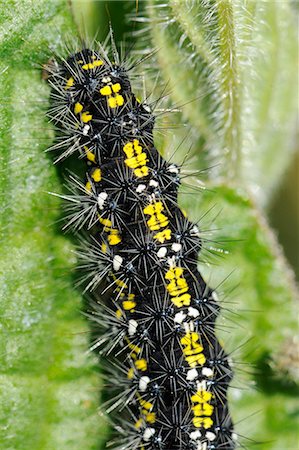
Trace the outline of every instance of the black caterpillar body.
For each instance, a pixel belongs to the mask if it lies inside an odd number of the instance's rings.
[[[154,146],[153,133],[155,118],[147,104],[140,102],[133,93],[124,62],[110,62],[106,52],[84,49],[64,60],[51,63],[48,80],[51,86],[51,105],[49,116],[58,128],[57,143],[52,147],[60,151],[57,161],[77,152],[86,164],[85,181],[72,177],[68,224],[81,231],[85,244],[80,253],[82,270],[85,269],[85,289],[89,293],[91,316],[96,337],[93,347],[112,363],[110,380],[116,393],[108,408],[112,414],[115,430],[114,449],[162,450],[187,450],[232,449],[236,447],[236,437],[227,404],[227,389],[232,377],[228,357],[215,336],[215,322],[220,310],[215,291],[207,286],[197,268],[197,258],[202,245],[198,227],[189,221],[177,204],[177,194],[180,183],[180,167],[165,161]]]

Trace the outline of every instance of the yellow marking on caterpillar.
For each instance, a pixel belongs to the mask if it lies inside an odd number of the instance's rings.
[[[144,416],[145,421],[149,423],[155,423],[156,419],[156,414],[155,412],[151,412],[151,410],[153,407],[154,406],[153,403],[149,402],[142,398],[140,394],[137,391],[137,396],[139,403],[142,408],[141,412]]]
[[[179,267],[172,267],[166,272],[165,277],[165,279],[169,282],[167,286],[167,289],[170,295],[175,297],[179,295],[183,294],[188,291],[189,288],[186,280],[183,276],[183,268]]]
[[[85,184],[85,188],[88,193],[91,193],[91,188],[92,190],[91,183],[89,181]]]
[[[115,279],[115,284],[118,286],[125,288],[125,289],[129,287],[127,286],[126,283],[119,279]]]
[[[83,106],[81,103],[77,102],[75,105],[74,110],[75,114],[77,115],[81,113],[81,121],[84,123],[86,123],[92,120],[92,116],[88,111],[82,112],[83,108]]]
[[[160,202],[153,203],[146,206],[143,211],[144,211],[145,214],[149,215],[153,215],[159,213],[164,210],[164,208],[162,202],[158,201]]]
[[[97,182],[101,181],[102,177],[101,174],[101,170],[100,168],[96,168],[92,173],[91,176],[95,182]]]
[[[122,311],[119,309],[118,309],[115,314],[115,316],[119,319],[120,319],[122,315]]]
[[[145,419],[147,423],[151,423],[152,424],[156,422],[156,413],[154,412],[150,412],[145,415]]]
[[[129,167],[133,169],[135,169],[141,166],[147,165],[146,164],[148,161],[146,153],[142,153],[138,155],[125,160],[125,164]]]
[[[141,406],[145,409],[145,412],[147,412],[151,410],[152,407],[153,409],[153,405],[152,403],[145,400],[141,397],[139,393],[137,393],[137,397]]]
[[[189,366],[193,368],[199,365],[203,365],[206,361],[206,359],[203,353],[200,353],[196,355],[187,356],[186,359],[187,363],[188,361]]]
[[[168,225],[169,221],[167,217],[163,214],[157,214],[156,216],[152,216],[147,222],[149,228],[153,231],[158,230]]]
[[[100,89],[100,94],[107,97],[107,101],[110,108],[115,108],[118,106],[122,106],[124,103],[124,99],[122,95],[118,94],[119,91],[121,91],[121,85],[118,83],[113,84],[109,82],[110,83]]]
[[[118,95],[118,93],[116,96],[112,96],[109,98],[108,99],[108,104],[110,108],[116,108],[118,106],[122,106],[124,103],[124,99],[122,95]]]
[[[112,94],[112,90],[110,86],[108,85],[104,86],[104,87],[100,89],[100,94],[104,96],[107,96]]]
[[[109,83],[109,85],[103,87],[100,91],[101,94],[105,96],[108,96],[112,94],[112,92],[115,93],[119,92],[121,89],[121,85],[118,83],[115,84]]]
[[[171,282],[167,285],[167,289],[171,296],[177,296],[184,293],[188,291],[188,286],[186,280],[183,278],[178,278],[180,279],[176,279],[169,281]]]
[[[95,60],[93,63],[93,64],[95,67],[99,67],[99,66],[103,65],[103,61],[101,60]]]
[[[89,150],[87,146],[84,146],[84,151],[85,149],[87,159],[92,162],[95,162],[95,157],[94,153],[93,153]]]
[[[79,102],[75,103],[75,105],[74,110],[75,114],[79,114],[83,109],[83,105],[80,103]]]
[[[131,158],[136,155],[140,155],[142,152],[142,146],[139,145],[139,140],[135,139],[134,138],[133,142],[128,142],[128,143],[124,145],[123,150],[128,158]]]
[[[205,403],[209,402],[212,398],[213,396],[211,392],[206,391],[202,389],[201,389],[194,394],[191,397],[192,402],[197,403]]]
[[[110,227],[108,229],[109,232],[110,230],[111,225],[112,227],[112,223],[110,219],[106,219],[102,218],[99,216],[99,219],[100,223],[106,227]],[[105,231],[108,231],[106,230],[105,229],[104,227],[104,230]]]
[[[186,293],[180,296],[171,298],[172,303],[179,308],[180,308],[184,306],[189,306],[191,302],[191,295],[188,293]]]
[[[91,63],[87,63],[82,66],[82,69],[86,70],[90,70],[96,67],[98,67],[102,65],[103,63],[104,62],[100,60],[96,60]]]
[[[141,350],[137,345],[130,343],[129,345],[128,343],[128,347],[132,350],[132,353],[136,354],[136,355],[140,353],[141,351]]]
[[[141,418],[137,420],[134,426],[135,426],[136,429],[140,429],[143,423],[143,419]]]
[[[107,251],[107,244],[103,242],[101,245],[101,251],[104,253],[108,252]]]
[[[136,177],[140,178],[148,175],[149,171],[149,168],[147,166],[143,166],[143,167],[135,169],[134,172],[134,173],[136,176]]]
[[[147,222],[148,227],[153,231],[158,230],[165,227],[169,224],[169,220],[167,216],[165,216],[162,212],[164,209],[163,203],[159,201],[154,203],[153,203],[146,206],[143,210],[144,214],[149,215],[151,216],[149,220]]]
[[[118,279],[117,279],[116,275],[112,272],[109,274],[114,281],[117,286],[119,286],[119,288],[116,288],[117,291],[120,291],[120,287],[125,289],[129,288],[128,287],[122,280]]]
[[[148,161],[146,153],[142,151],[142,147],[139,143],[139,139],[134,139],[133,142],[129,142],[123,146],[123,150],[127,157],[124,162],[129,168],[134,169],[134,174],[139,178],[143,177],[148,175],[150,169],[145,165]]]
[[[131,350],[130,355],[133,360],[136,360],[138,356],[138,355],[141,351],[141,348],[131,342],[128,337],[125,337],[125,341],[127,342],[128,346],[129,349]],[[133,368],[132,370],[134,370]]]
[[[203,428],[208,429],[213,425],[213,421],[212,419],[208,417],[202,418],[198,417],[194,417],[193,420],[193,425],[197,428],[205,427]]]
[[[70,88],[74,85],[74,79],[75,78],[71,77],[67,80],[65,87],[65,91],[66,90]]]
[[[195,332],[187,332],[186,335],[182,337],[180,341],[183,347],[185,347],[183,350],[184,354],[188,356],[197,353],[202,352],[203,348],[201,344],[198,343],[198,342],[200,338],[199,334]]]
[[[214,407],[208,403],[213,397],[212,393],[201,389],[195,393],[197,394],[192,395],[191,398],[192,402],[196,404],[191,407],[195,416],[193,419],[193,423],[195,427],[199,428],[200,427],[204,427],[205,429],[210,428],[213,424],[213,420],[209,417],[202,417],[205,416],[211,416],[213,412]]]
[[[135,294],[133,293],[123,293],[123,291],[120,295],[120,298],[123,298],[121,299],[126,298],[128,300],[134,300],[135,298]]]
[[[109,219],[105,219],[98,216],[99,218],[100,223],[105,226],[104,227],[103,230],[108,233],[109,233],[107,237],[108,239],[108,243],[111,245],[116,245],[121,242],[122,238],[121,238],[119,230],[117,229],[112,228],[112,221]]]
[[[92,69],[93,68],[93,64],[91,63],[86,63],[88,64],[84,64],[82,67],[82,69],[87,70]]]
[[[149,410],[150,411],[153,406],[153,404],[142,399],[142,401],[140,401],[140,405],[144,408],[142,412],[146,414],[146,412],[147,414]]]
[[[179,267],[171,267],[164,276],[167,281],[169,282],[166,288],[172,298],[171,299],[172,303],[179,308],[183,306],[189,306],[191,302],[191,295],[187,292],[189,288],[186,280],[183,276],[183,268]]]
[[[164,243],[166,239],[167,240],[170,240],[171,238],[171,231],[170,229],[166,229],[154,235],[154,239],[158,240],[160,243]]]
[[[127,373],[127,377],[129,380],[133,379],[134,375],[134,368],[130,368]]]
[[[138,369],[136,370],[146,371],[147,369],[147,362],[144,358],[142,359],[136,360],[135,363],[135,367]]]
[[[122,303],[124,309],[127,310],[131,311],[135,308],[136,304],[137,303],[129,300],[127,300]]]
[[[84,123],[88,123],[91,119],[92,121],[92,115],[87,111],[86,111],[82,113],[81,116],[81,121]]]
[[[211,416],[213,412],[214,408],[213,406],[208,403],[203,403],[205,404],[200,403],[191,407],[193,411],[195,416],[199,417],[204,416]]]
[[[121,89],[121,85],[118,83],[112,85],[112,90],[114,93],[118,93]]]
[[[200,338],[199,334],[195,332],[190,332],[183,336],[180,341],[183,347],[183,351],[185,358],[188,363],[190,367],[195,367],[198,365],[202,365],[205,363],[206,359],[203,353],[201,353],[203,349],[202,345],[198,342]]]
[[[119,234],[119,230],[115,229],[111,229],[111,233],[107,236],[109,244],[113,246],[118,244],[120,243],[122,239],[120,235]]]

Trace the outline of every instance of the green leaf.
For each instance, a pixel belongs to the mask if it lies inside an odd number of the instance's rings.
[[[66,3],[62,1],[49,2],[44,0],[37,2],[28,0],[16,1],[9,0],[1,4],[0,88],[1,96],[1,133],[0,137],[1,165],[0,171],[1,205],[0,275],[1,279],[0,308],[1,319],[0,340],[0,392],[1,397],[0,414],[0,447],[7,450],[98,449],[101,441],[105,440],[105,425],[98,412],[100,385],[96,359],[87,354],[88,344],[88,326],[81,313],[81,296],[74,288],[72,272],[76,262],[69,239],[61,235],[58,224],[60,204],[48,191],[61,192],[60,181],[50,155],[44,152],[53,140],[53,132],[45,117],[49,94],[48,86],[41,78],[41,67],[66,38],[75,39],[76,30]]]
[[[147,20],[144,35],[140,38],[141,46],[147,40],[148,45],[158,49],[157,61],[165,82],[169,83],[170,103],[183,105],[184,119],[192,126],[191,138],[195,155],[202,161],[203,157],[217,167],[211,172],[211,178],[220,178],[227,183],[234,183],[249,188],[261,205],[267,204],[291,160],[296,148],[294,143],[297,109],[297,38],[296,15],[289,2],[263,2],[256,0],[235,2],[230,0],[200,1],[171,0],[167,2],[151,0],[143,4]],[[150,32],[152,41],[147,38]]]

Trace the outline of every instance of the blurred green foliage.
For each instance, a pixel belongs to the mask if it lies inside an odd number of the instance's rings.
[[[286,359],[285,348],[297,332],[297,294],[292,272],[264,215],[265,208],[274,202],[273,197],[293,156],[296,119],[296,8],[288,2],[214,0],[210,1],[173,0],[165,1],[64,1],[0,0],[0,18],[1,163],[0,177],[1,193],[1,316],[0,447],[9,450],[104,449],[106,427],[98,411],[100,385],[96,359],[85,354],[88,344],[88,326],[80,314],[81,296],[73,287],[72,270],[76,263],[72,253],[72,243],[59,232],[59,201],[47,195],[47,191],[61,192],[61,181],[44,149],[52,143],[53,131],[45,119],[48,91],[38,67],[78,33],[104,40],[111,20],[117,42],[126,39],[130,47],[129,33],[135,32],[133,52],[149,53],[153,47],[159,50],[144,69],[147,88],[157,97],[162,93],[161,84],[166,84],[168,97],[163,104],[179,106],[183,113],[160,117],[157,127],[167,127],[169,123],[177,129],[156,135],[160,150],[166,155],[176,148],[175,159],[179,162],[185,158],[191,144],[188,167],[192,173],[213,165],[205,177],[206,193],[196,189],[197,175],[186,180],[194,188],[182,187],[181,202],[193,219],[200,222],[206,243],[199,265],[212,286],[217,286],[223,301],[223,317],[218,324],[218,332],[236,360],[236,377],[230,398],[237,431],[244,437],[244,446],[258,441],[262,450],[297,449],[296,426],[298,422],[298,381],[295,377],[297,358]],[[159,83],[152,82],[158,71],[160,75]],[[143,21],[128,21],[128,15]]]

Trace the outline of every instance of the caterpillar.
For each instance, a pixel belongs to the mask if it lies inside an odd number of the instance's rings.
[[[58,152],[56,163],[77,154],[85,173],[83,177],[72,174],[70,178],[70,195],[62,196],[68,200],[67,226],[80,235],[82,247],[78,252],[84,289],[88,296],[88,307],[93,339],[92,347],[110,366],[108,378],[115,396],[107,402],[107,411],[111,416],[115,432],[114,449],[165,450],[183,450],[234,449],[238,444],[227,402],[227,389],[233,375],[228,356],[215,335],[215,322],[221,310],[216,292],[206,284],[197,267],[198,255],[203,245],[199,227],[190,221],[177,203],[181,166],[164,159],[155,146],[153,135],[155,116],[149,104],[138,99],[133,92],[129,76],[132,66],[121,59],[112,45],[112,60],[108,51],[101,44],[96,51],[85,47],[66,58],[57,58],[47,65],[48,81],[51,87],[49,116],[57,130],[57,140],[51,149]]]

